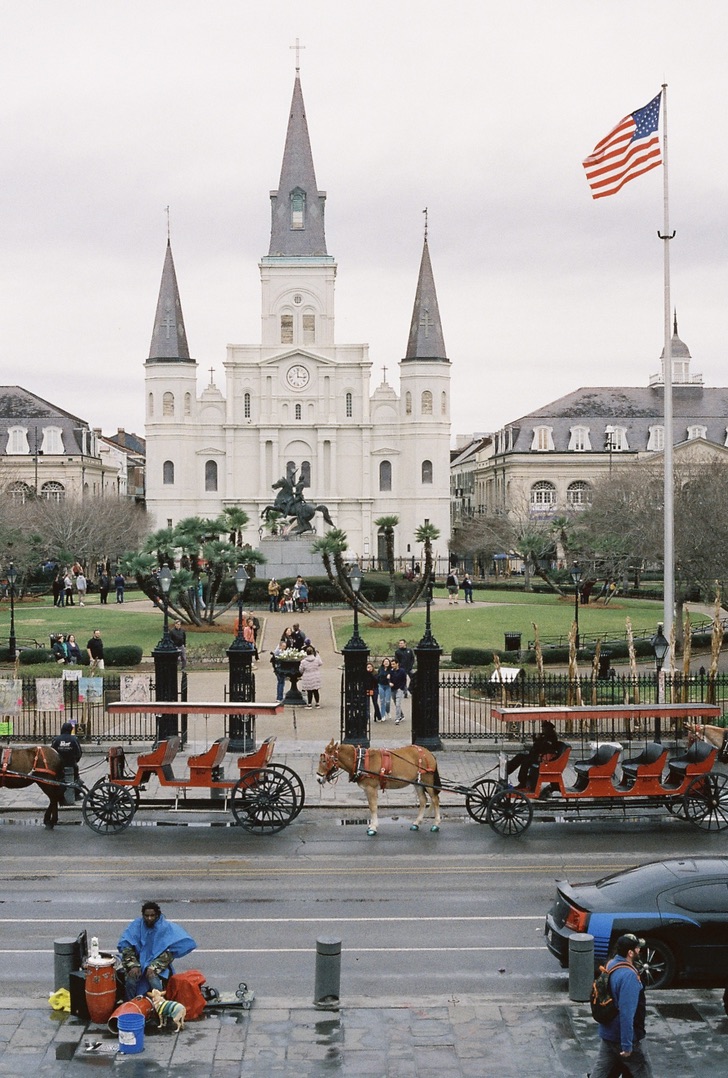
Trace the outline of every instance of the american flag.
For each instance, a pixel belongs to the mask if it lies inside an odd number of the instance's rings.
[[[660,165],[662,160],[658,131],[661,96],[660,92],[649,104],[624,117],[614,129],[596,145],[593,151],[583,162],[593,198],[600,198],[617,193],[627,182]]]

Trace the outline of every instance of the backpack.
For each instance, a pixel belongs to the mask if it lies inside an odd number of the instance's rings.
[[[185,1006],[187,1012],[186,1016],[187,1020],[195,1019],[201,1015],[206,1005],[207,1000],[201,989],[206,980],[204,974],[197,970],[188,970],[171,975],[168,980],[165,993],[168,1000],[176,1000]]]
[[[629,962],[617,962],[608,972],[605,966],[599,966],[599,972],[592,985],[590,1004],[593,1018],[600,1024],[610,1024],[617,1016],[618,1010],[611,991],[609,980],[611,973],[620,968],[629,968],[634,970],[635,976],[640,976]]]

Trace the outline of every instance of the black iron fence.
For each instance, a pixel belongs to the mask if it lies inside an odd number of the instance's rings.
[[[112,721],[106,710],[107,704],[120,700],[121,682],[119,676],[104,677],[102,697],[97,700],[79,700],[79,682],[71,680],[63,680],[63,710],[39,708],[36,678],[22,678],[22,701],[20,713],[16,715],[0,715],[0,742],[48,743],[58,734],[63,723],[70,721],[76,723],[76,732],[82,742],[90,743],[146,741],[153,742],[156,736],[155,716],[136,715]],[[149,699],[153,698],[154,681],[149,678]]]
[[[612,706],[657,702],[658,698],[668,703],[713,703],[728,711],[728,674],[697,673],[686,678],[679,674],[664,673],[659,682],[655,673],[612,676],[602,679],[586,675],[574,679],[565,674],[547,675],[543,677],[527,676],[522,672],[514,681],[501,683],[492,680],[492,676],[466,673],[441,676],[439,687],[440,733],[443,738],[459,740],[502,740],[509,731],[504,731],[504,723],[492,717],[492,706],[504,707],[601,705]],[[629,737],[631,731],[615,728],[607,730],[600,726],[600,737]],[[529,727],[527,737],[533,733]]]

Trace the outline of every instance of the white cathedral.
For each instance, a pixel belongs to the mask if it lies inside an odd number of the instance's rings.
[[[415,539],[415,529],[426,520],[440,529],[439,551],[445,554],[450,531],[449,455],[450,437],[450,363],[446,354],[426,233],[406,353],[399,363],[399,395],[385,380],[371,393],[368,346],[336,343],[334,293],[337,263],[327,252],[324,222],[325,192],[318,191],[298,70],[295,80],[278,191],[271,192],[271,236],[269,253],[259,261],[262,297],[262,343],[229,345],[225,362],[226,396],[212,383],[197,395],[197,362],[190,356],[171,247],[168,241],[150,351],[145,366],[147,475],[147,504],[155,527],[172,526],[187,516],[216,517],[225,506],[244,508],[250,518],[245,540],[258,547],[262,510],[274,500],[272,484],[285,475],[303,481],[305,501],[327,506],[335,525],[347,533],[350,551],[366,561],[383,553],[375,519],[396,513],[400,520],[395,535],[397,557],[420,560],[422,552]],[[328,529],[319,513],[311,522],[319,535]]]

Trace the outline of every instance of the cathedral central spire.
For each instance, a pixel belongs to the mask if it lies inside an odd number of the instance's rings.
[[[323,216],[326,193],[318,191],[299,73],[297,66],[278,190],[271,192],[272,223],[269,256],[298,257],[327,256]]]
[[[189,361],[190,357],[170,241],[168,237],[164,264],[148,361]]]

